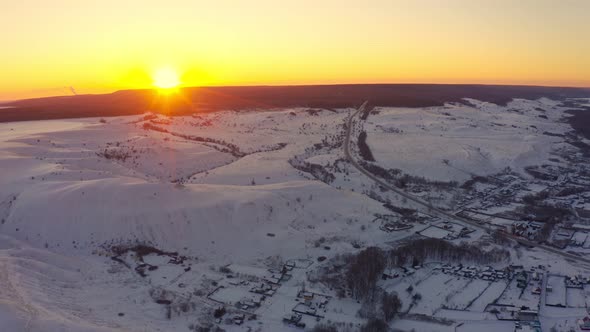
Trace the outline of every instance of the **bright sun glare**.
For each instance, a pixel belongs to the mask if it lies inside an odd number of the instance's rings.
[[[180,80],[178,74],[174,69],[170,68],[160,68],[154,73],[153,78],[153,85],[160,89],[170,89],[178,87],[180,84]]]

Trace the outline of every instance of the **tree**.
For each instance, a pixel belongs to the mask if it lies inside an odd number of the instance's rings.
[[[552,223],[546,222],[545,222],[541,229],[539,231],[537,235],[537,241],[542,242],[547,241],[549,238],[552,232],[554,226]]]
[[[346,277],[347,282],[355,298],[359,299],[366,298],[372,298],[375,292],[377,280],[380,278],[385,267],[386,260],[383,251],[376,247],[370,247],[351,257],[351,262],[350,262]]]
[[[226,311],[225,307],[222,307],[215,309],[214,313],[214,317],[217,318],[221,318],[224,314],[225,316]]]
[[[385,320],[389,322],[394,318],[396,314],[398,314],[402,306],[401,300],[399,298],[396,293],[390,293],[392,294],[385,293],[382,298],[382,309],[384,316]]]
[[[511,242],[507,237],[505,237],[501,230],[494,230],[491,234],[491,238],[494,243],[504,246],[507,246],[512,243]]]

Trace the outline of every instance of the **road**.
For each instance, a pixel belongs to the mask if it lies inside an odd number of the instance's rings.
[[[460,217],[435,207],[430,204],[391,185],[387,182],[371,173],[362,167],[352,156],[350,149],[351,131],[354,119],[358,114],[364,111],[368,103],[366,100],[357,110],[350,115],[347,123],[346,134],[344,144],[344,150],[345,158],[360,172],[381,186],[415,203],[428,209],[429,213],[441,217],[461,223],[486,231],[490,231],[489,228],[468,219]],[[587,264],[586,268],[590,268],[590,260],[546,245],[536,243],[508,233],[502,233],[503,237],[514,240],[525,246],[534,247],[550,253],[559,255],[563,257],[580,263]]]

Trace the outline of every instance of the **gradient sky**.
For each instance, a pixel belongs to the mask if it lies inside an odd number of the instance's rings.
[[[185,86],[206,85],[288,84],[398,82],[538,84],[545,85],[590,86],[590,0],[357,0],[249,0],[160,0],[102,0],[98,1],[68,0],[2,0],[0,15],[0,100],[39,96],[71,94],[69,86],[81,93],[107,92],[120,89],[151,87],[153,71],[169,65],[182,73],[182,81]]]

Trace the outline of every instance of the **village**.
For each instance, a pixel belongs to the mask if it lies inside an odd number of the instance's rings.
[[[258,315],[263,315],[276,312],[282,312],[281,320],[284,325],[300,329],[320,323],[328,316],[332,315],[335,309],[331,300],[333,296],[321,293],[305,287],[305,276],[313,261],[306,259],[293,259],[285,262],[280,269],[264,269],[242,266],[225,266],[221,270],[227,272],[214,290],[209,293],[206,297],[217,304],[218,308],[215,312],[215,321],[219,326],[230,325],[239,326],[245,324],[250,328],[253,326],[251,322],[256,320]]]
[[[383,276],[383,280],[380,284],[389,291],[394,291],[401,297],[404,307],[402,317],[409,316],[424,315],[443,318],[448,317],[478,317],[498,321],[499,326],[504,326],[502,322],[509,322],[513,324],[513,331],[537,331],[541,331],[540,312],[552,308],[563,310],[573,309],[581,313],[590,308],[590,275],[560,275],[547,272],[548,266],[542,265],[526,268],[521,265],[509,265],[502,268],[495,268],[490,266],[456,265],[437,263],[430,263],[426,265],[387,271]],[[574,320],[580,330],[590,329],[590,320],[583,315]]]

